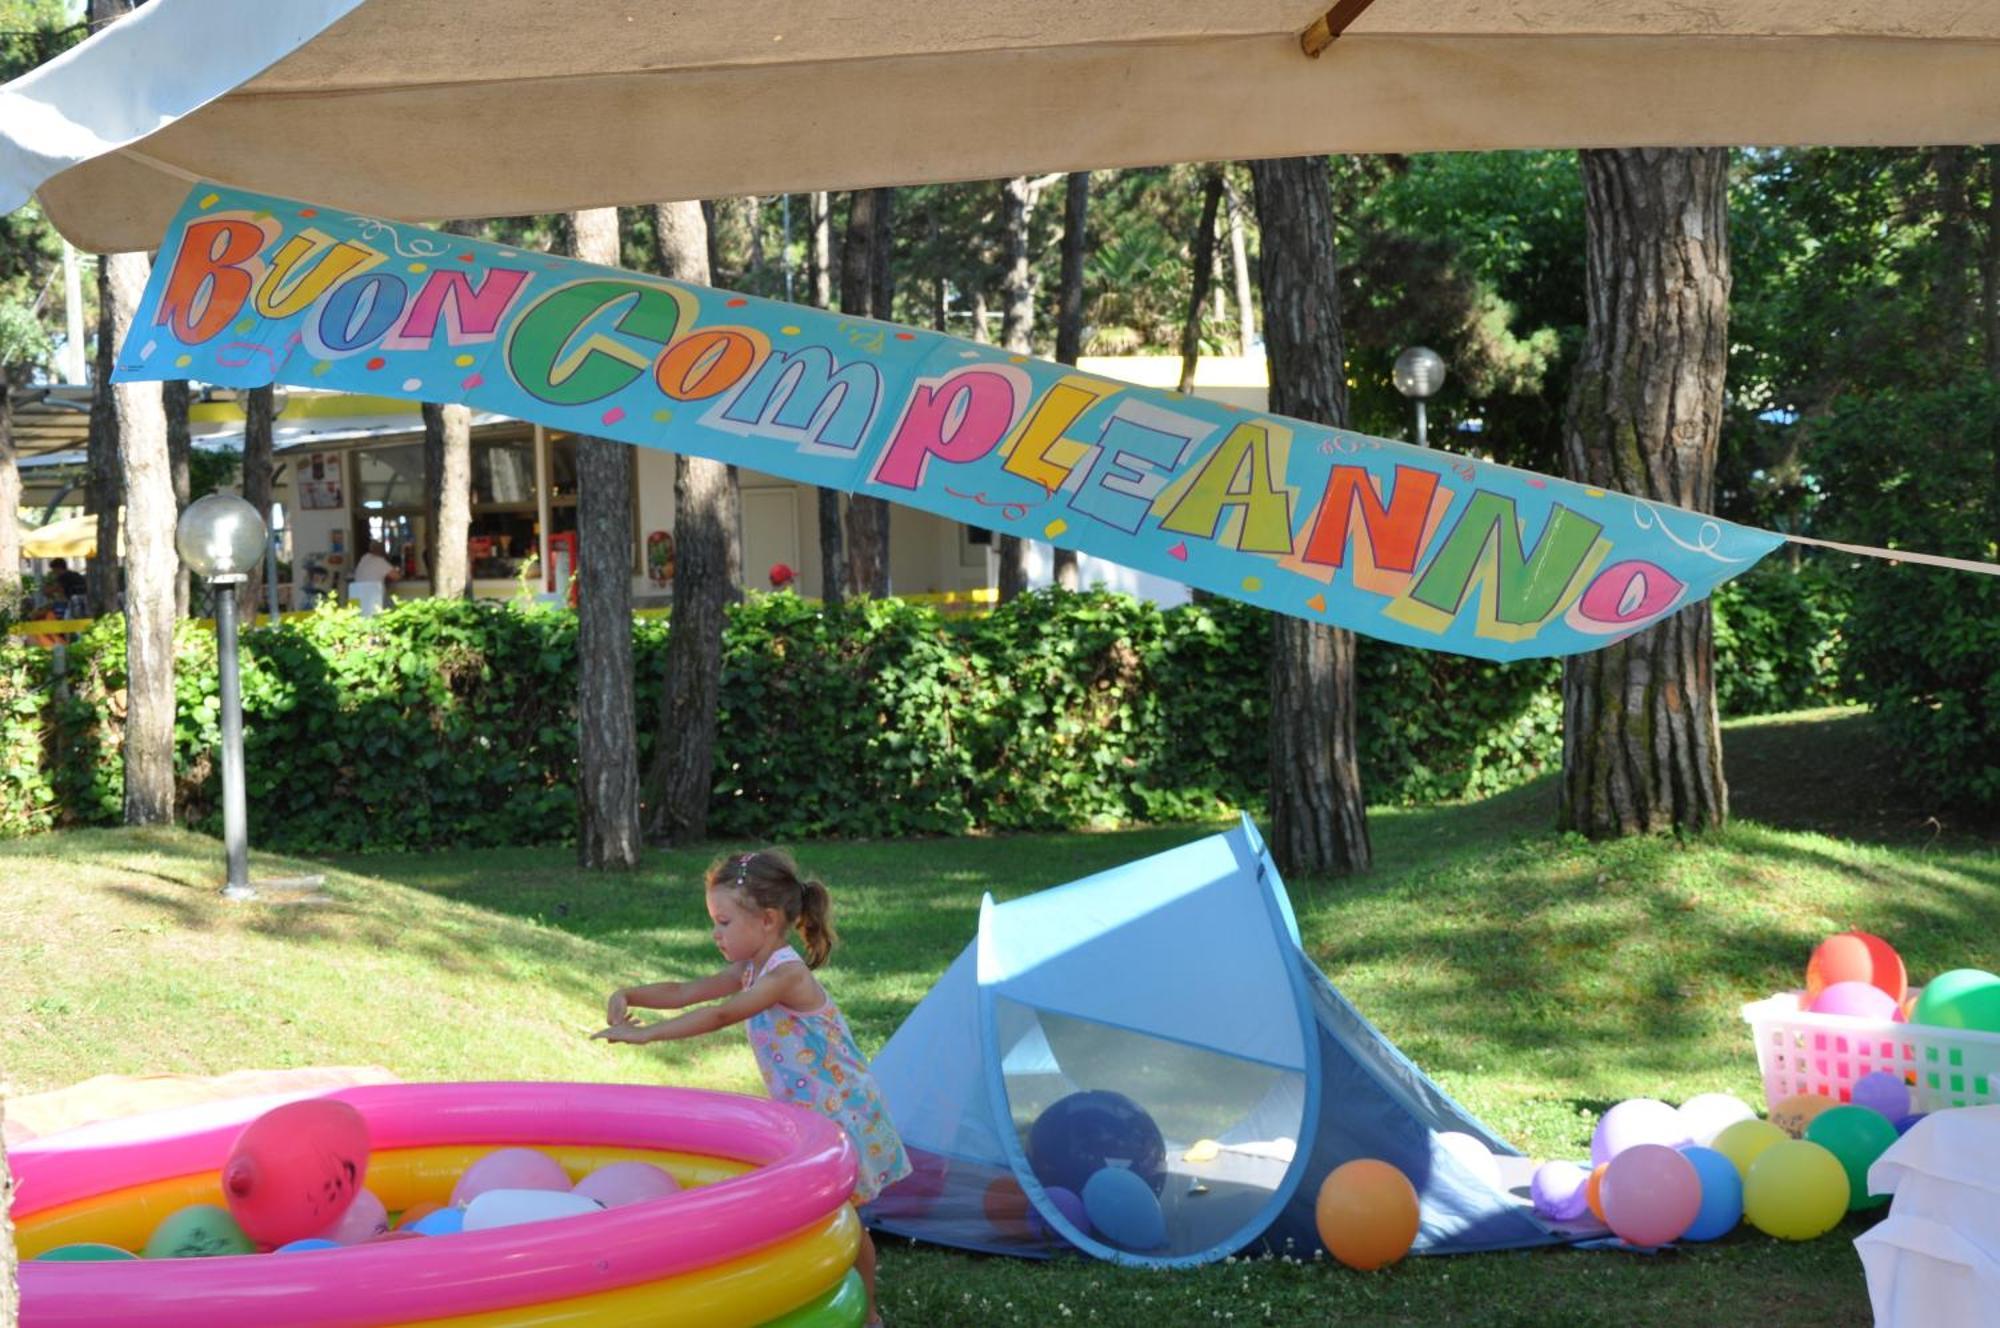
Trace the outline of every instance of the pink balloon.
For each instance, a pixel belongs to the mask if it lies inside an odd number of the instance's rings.
[[[1871,983],[1851,980],[1833,983],[1822,991],[1812,1002],[1809,1012],[1888,1022],[1893,1021],[1899,1007],[1895,998]]]
[[[562,1166],[546,1155],[533,1149],[517,1148],[501,1149],[483,1156],[467,1168],[454,1187],[450,1204],[462,1207],[480,1194],[494,1189],[570,1191],[572,1181]]]
[[[312,1234],[318,1237],[332,1240],[342,1245],[354,1245],[370,1241],[388,1231],[390,1226],[386,1210],[381,1200],[365,1188],[358,1192],[342,1216],[330,1226]]]
[[[609,1209],[648,1200],[677,1192],[680,1187],[672,1175],[655,1164],[631,1160],[610,1163],[599,1167],[574,1186],[574,1194],[594,1199]]]
[[[1687,1141],[1686,1126],[1677,1110],[1666,1103],[1652,1099],[1640,1098],[1623,1101],[1610,1108],[1600,1119],[1593,1133],[1591,1152],[1592,1168],[1609,1162],[1626,1149],[1641,1144],[1658,1144],[1672,1149]]]
[[[237,1136],[222,1170],[222,1189],[232,1217],[253,1240],[274,1246],[311,1236],[339,1221],[363,1186],[369,1155],[369,1133],[361,1113],[347,1103],[322,1098],[284,1104],[257,1117]]]
[[[1702,1191],[1698,1172],[1685,1155],[1672,1148],[1655,1144],[1639,1144],[1622,1151],[1611,1161],[1600,1184],[1599,1198],[1607,1225],[1622,1239],[1635,1246],[1654,1247],[1669,1244],[1687,1231],[1700,1213]]]

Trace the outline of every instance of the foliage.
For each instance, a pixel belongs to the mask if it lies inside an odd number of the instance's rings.
[[[1848,572],[1854,587],[1847,663],[1850,687],[1879,712],[1895,739],[1904,778],[1948,803],[2000,811],[2000,579],[1864,558]],[[1853,543],[1898,547],[1989,562],[2000,561],[2000,383],[1980,382],[1935,391],[1885,392],[1844,402],[1814,428],[1816,459],[1828,478],[1824,521],[1834,536]]]
[[[1841,676],[1846,654],[1850,583],[1846,569],[1815,559],[1794,567],[1775,557],[1745,575],[1721,585],[1713,595],[1716,689],[1721,714],[1733,716],[1768,714],[1834,704],[1846,699]]]
[[[1268,773],[1268,615],[1229,601],[1166,609],[1110,592],[1024,595],[988,617],[957,621],[910,602],[858,600],[833,611],[790,594],[756,595],[733,609],[726,635],[711,823],[718,834],[889,836],[1185,820],[1263,804]],[[415,600],[368,619],[329,607],[297,623],[243,633],[247,792],[259,844],[344,849],[559,842],[573,833],[575,624],[569,613],[480,602]],[[1501,665],[1362,643],[1364,787],[1377,805],[1467,797],[1509,786],[1544,770],[1558,753],[1553,664]],[[0,823],[20,833],[54,812],[67,824],[115,823],[123,800],[118,748],[125,660],[121,620],[105,619],[70,647],[71,697],[55,703],[27,673],[17,746],[54,791],[55,806],[10,785]],[[184,624],[177,639],[177,803],[189,824],[212,828],[218,821],[214,642],[207,630]],[[655,618],[634,625],[642,764],[655,737],[668,624]],[[24,647],[0,656],[21,670]]]
[[[0,651],[0,791],[0,840],[45,830],[54,823],[56,795],[44,763],[49,651]]]

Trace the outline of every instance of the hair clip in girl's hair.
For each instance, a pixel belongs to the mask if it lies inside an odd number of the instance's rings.
[[[745,883],[747,871],[752,855],[746,852],[737,858],[735,886],[740,889]]]

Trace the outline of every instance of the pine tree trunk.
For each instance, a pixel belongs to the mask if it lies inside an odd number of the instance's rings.
[[[1090,174],[1084,170],[1067,175],[1055,359],[1064,364],[1075,365],[1082,349],[1083,311],[1083,273],[1087,234]],[[1078,554],[1074,548],[1057,547],[1053,556],[1053,583],[1066,590],[1078,590],[1080,580]]]
[[[824,190],[810,194],[809,212],[811,239],[808,247],[809,279],[812,307],[827,309],[831,301],[830,209],[829,196]]]
[[[880,316],[874,306],[885,280],[880,270],[887,265],[887,255],[880,246],[884,234],[878,220],[885,203],[886,190],[855,190],[850,196],[848,226],[842,250],[840,296],[842,313],[856,317]],[[881,597],[889,594],[889,512],[886,500],[854,492],[847,498],[845,537],[847,569],[844,588],[850,593]]]
[[[1355,645],[1352,632],[1275,613],[1271,670],[1271,847],[1281,871],[1300,875],[1367,871],[1372,862],[1356,741]],[[1273,412],[1331,426],[1346,427],[1347,405],[1332,201],[1327,162],[1323,156],[1251,162],[1262,245],[1259,265]]]
[[[425,463],[428,528],[427,558],[433,598],[462,598],[471,596],[472,584],[469,554],[470,508],[472,481],[471,411],[466,405],[423,402],[422,408],[425,432]]]
[[[162,384],[162,397],[165,414],[170,474],[176,508],[176,522],[191,500],[191,433],[190,429],[191,387],[187,380],[170,380]],[[177,619],[189,616],[191,574],[185,565],[178,565],[175,581],[175,612]]]
[[[1026,176],[1010,178],[1003,183],[1001,206],[1003,256],[1001,345],[1014,354],[1031,355],[1034,318],[1032,271],[1029,256],[1029,234],[1035,198],[1031,181]],[[999,541],[998,598],[1003,604],[1028,590],[1027,543],[1021,536],[1002,530]]]
[[[118,331],[114,324],[114,300],[111,294],[109,260],[101,255],[97,265],[99,316],[92,374],[93,389],[87,448],[86,507],[96,518],[96,551],[85,567],[89,610],[94,618],[119,610],[119,530],[123,480],[118,419],[111,379]]]
[[[179,562],[173,539],[176,517],[160,385],[156,383],[122,383],[113,388],[126,506],[124,543],[127,689],[123,747],[125,822],[129,825],[170,824],[174,813],[173,733],[176,706],[173,669],[174,588]],[[105,256],[116,344],[122,344],[145,287],[150,267],[143,252]]]
[[[731,493],[731,468],[711,460],[678,454],[675,463],[675,570],[671,624],[665,662],[660,723],[646,789],[647,831],[654,840],[679,845],[705,839],[711,790],[726,605],[734,598],[736,586],[729,567],[735,511]],[[689,284],[708,284],[706,228],[698,203],[660,204],[656,209],[661,274]]]
[[[1228,218],[1232,271],[1237,307],[1239,355],[1250,356],[1255,342],[1255,322],[1251,292],[1251,276],[1248,262],[1244,220],[1244,207],[1237,188],[1225,167],[1223,176],[1228,205]]]
[[[1202,209],[1194,238],[1190,293],[1181,339],[1181,371],[1177,390],[1184,394],[1192,393],[1201,351],[1201,332],[1215,265],[1215,228],[1223,193],[1222,169],[1218,166],[1209,168],[1205,176]]]
[[[1587,150],[1579,154],[1586,193],[1588,318],[1584,348],[1572,381],[1564,437],[1567,474],[1580,482],[1698,511],[1710,510],[1724,387],[1730,273],[1726,207],[1728,153],[1721,149]],[[1727,802],[1715,696],[1710,605],[1705,600],[1607,648],[1564,661],[1564,760],[1560,824],[1593,837],[1721,826]]]
[[[273,386],[249,388],[241,399],[245,420],[242,471],[242,496],[264,520],[268,531],[271,527],[275,468],[274,451],[275,403]],[[265,561],[261,556],[237,591],[240,622],[255,625],[257,615],[268,603],[268,595],[264,585]]]
[[[638,867],[641,855],[633,670],[631,584],[633,553],[631,459],[627,446],[595,436],[577,437],[579,552],[578,668],[580,864],[589,869],[626,870]],[[564,230],[569,255],[584,261],[616,267],[620,259],[617,210],[606,208],[568,214]]]
[[[11,428],[11,415],[9,366],[0,365],[0,621],[19,611],[22,591],[19,571],[22,545],[19,515],[23,490]]]

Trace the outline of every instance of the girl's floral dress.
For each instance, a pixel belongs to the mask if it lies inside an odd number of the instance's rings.
[[[859,1203],[871,1202],[882,1189],[911,1173],[910,1163],[867,1064],[835,1002],[829,996],[819,1009],[805,1013],[780,1004],[751,1016],[745,1026],[771,1098],[813,1108],[834,1119],[845,1129],[857,1152],[858,1169],[854,1200]],[[759,970],[744,970],[744,988],[783,963],[804,963],[795,950],[788,946],[779,948]]]

